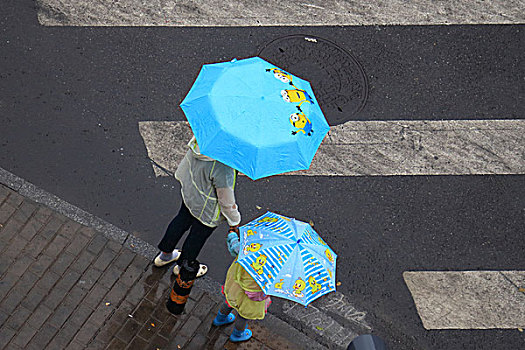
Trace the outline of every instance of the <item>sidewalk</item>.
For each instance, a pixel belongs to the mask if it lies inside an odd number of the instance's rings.
[[[151,262],[151,257],[134,248],[133,239],[115,240],[91,228],[84,226],[48,207],[31,200],[10,188],[0,184],[0,349],[134,349],[298,349],[305,348],[304,336],[294,329],[283,332],[281,321],[270,315],[264,321],[248,323],[254,334],[249,342],[235,344],[228,341],[233,326],[215,327],[211,324],[221,300],[217,283],[205,277],[195,283],[183,315],[175,316],[168,312],[165,305],[174,277],[170,268],[155,268]],[[279,327],[286,337],[275,333],[275,327]]]

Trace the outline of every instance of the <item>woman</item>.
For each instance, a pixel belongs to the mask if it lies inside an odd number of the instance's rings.
[[[178,276],[183,261],[191,262],[195,261],[206,241],[221,221],[226,220],[230,227],[230,232],[238,232],[238,225],[242,219],[235,201],[234,190],[237,171],[227,165],[201,154],[194,136],[188,144],[190,148],[176,170],[175,177],[181,184],[182,204],[179,212],[169,225],[163,238],[158,246],[161,252],[155,259],[154,265],[160,267],[177,260],[177,264],[172,271]],[[190,231],[180,251],[175,247],[183,235],[189,229]],[[196,277],[202,277],[208,270],[207,265],[201,264]]]

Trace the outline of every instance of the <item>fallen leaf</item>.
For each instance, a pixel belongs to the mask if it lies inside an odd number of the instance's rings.
[[[324,330],[322,327],[317,326],[315,327],[319,330]]]
[[[523,329],[522,328],[518,328],[519,333],[520,332],[523,332]]]
[[[179,345],[177,345],[177,348],[180,349],[182,347]]]
[[[130,244],[130,245],[133,249],[135,246],[134,244]]]
[[[155,324],[153,323],[150,324],[152,325],[150,326],[155,327]]]
[[[130,314],[128,314],[129,319],[130,318],[133,318],[134,316]]]
[[[263,208],[262,207],[257,205],[256,208],[257,209],[259,210]]]
[[[523,287],[521,287],[517,290],[520,292],[525,293],[525,288]]]
[[[312,226],[313,228],[314,224],[314,223],[311,219],[309,222],[310,226]]]
[[[336,283],[336,286],[341,286],[342,283],[340,281]]]
[[[106,306],[110,306],[112,304],[110,302],[106,302],[105,304]]]

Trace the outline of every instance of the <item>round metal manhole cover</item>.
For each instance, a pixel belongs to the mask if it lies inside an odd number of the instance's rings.
[[[352,119],[361,111],[366,103],[368,95],[368,81],[361,65],[357,59],[343,48],[328,40],[314,36],[292,35],[276,39],[268,43],[259,51],[258,56],[295,75],[310,82],[315,94],[328,122],[332,126],[340,124]]]

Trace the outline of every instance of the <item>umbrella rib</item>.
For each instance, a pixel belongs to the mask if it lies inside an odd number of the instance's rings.
[[[237,79],[235,80],[239,82],[246,88],[242,91],[250,91],[259,92],[256,87],[248,85],[243,79],[245,78],[243,77],[238,75],[236,71],[232,69],[229,73],[230,74]],[[238,89],[235,90],[238,91]],[[253,96],[253,93],[252,94]]]

